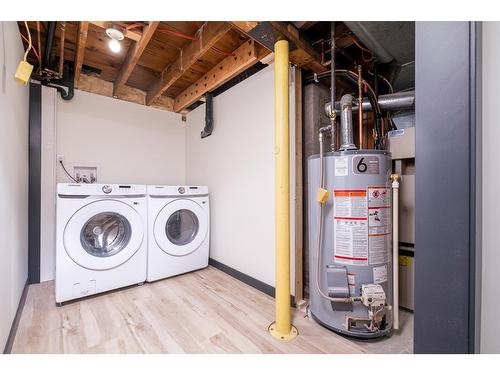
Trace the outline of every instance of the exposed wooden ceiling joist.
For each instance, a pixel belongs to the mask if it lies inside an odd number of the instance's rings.
[[[232,27],[226,22],[206,22],[197,32],[197,38],[184,47],[179,53],[175,61],[172,62],[162,76],[162,79],[155,84],[147,93],[146,104],[150,105],[155,99],[159,97],[182,76],[185,71],[190,67],[222,38]]]
[[[128,80],[145,49],[160,23],[159,21],[150,21],[148,25],[143,30],[141,39],[130,46],[125,59],[119,74],[115,81],[114,86],[113,95],[118,96]]]
[[[78,28],[78,37],[76,47],[76,51],[74,69],[75,74],[74,79],[75,85],[78,86],[81,74],[81,70],[83,63],[85,49],[88,33],[89,21],[80,21]]]
[[[208,72],[201,78],[190,86],[175,98],[174,109],[177,112],[182,110],[198,100],[202,96],[206,93],[215,89],[240,73],[252,66],[270,52],[254,42],[253,40],[248,40],[235,50],[232,55],[227,57]]]
[[[113,83],[108,81],[103,80],[97,77],[81,74],[80,81],[78,89],[100,95],[109,97],[113,97]],[[145,105],[146,103],[146,92],[142,90],[124,85],[121,91],[120,99],[138,104]],[[153,101],[150,105],[152,107],[168,111],[174,111],[174,100],[165,96],[161,96]]]
[[[134,30],[124,30],[124,37],[128,38],[136,42],[139,42],[143,34],[139,32]],[[111,25],[113,24],[113,22],[103,21],[90,21],[91,24],[102,28],[105,29]]]
[[[282,22],[269,22],[276,32],[282,35],[297,47],[297,49],[290,52],[290,62],[295,65],[308,68],[317,73],[323,72],[327,69],[321,65],[321,57],[319,54],[301,34],[301,33],[293,24]],[[240,31],[257,42],[262,44],[267,48],[262,42],[255,34],[255,29],[263,22],[251,21],[235,21],[230,23]]]

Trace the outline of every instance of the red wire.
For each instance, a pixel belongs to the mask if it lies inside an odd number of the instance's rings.
[[[177,36],[184,39],[193,41],[198,39],[196,37],[177,30],[175,28],[168,26],[165,26],[157,28],[158,31],[166,33]],[[234,56],[234,53],[224,51],[214,46],[213,45],[212,49],[214,52],[227,56]],[[143,26],[144,25],[138,24],[132,24],[127,26],[127,30],[135,27]]]
[[[234,56],[234,53],[224,51],[214,46],[211,48],[216,52],[223,55],[228,56]]]
[[[128,25],[126,27],[127,31],[128,30],[139,27],[143,27],[144,25],[136,23]]]
[[[188,40],[196,40],[197,38],[193,36],[187,34],[174,29],[168,26],[164,27],[162,27],[157,29],[158,31],[172,34]]]
[[[36,50],[33,45],[32,50],[37,58],[38,62],[40,59],[40,58]],[[29,43],[28,37],[27,39],[22,33],[20,34],[24,40],[28,43]]]

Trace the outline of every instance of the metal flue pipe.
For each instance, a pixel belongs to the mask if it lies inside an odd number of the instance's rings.
[[[388,111],[393,111],[413,108],[415,104],[415,91],[406,91],[392,94],[380,95],[378,98],[378,103],[381,110]],[[362,109],[364,111],[373,111],[373,109],[368,98],[363,98]],[[325,112],[327,116],[330,116],[331,103],[327,103],[325,106]],[[340,113],[341,105],[339,100],[335,104],[335,111],[338,115]],[[358,105],[352,107],[353,112],[358,112]]]
[[[340,150],[349,150],[356,149],[354,142],[353,133],[353,129],[352,106],[353,98],[351,94],[347,94],[341,97],[341,129],[340,133],[341,141]]]

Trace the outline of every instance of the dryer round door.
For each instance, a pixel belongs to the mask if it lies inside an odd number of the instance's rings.
[[[66,251],[73,261],[85,268],[95,270],[104,270],[116,267],[126,262],[137,252],[142,244],[144,236],[143,222],[137,211],[125,203],[115,200],[100,200],[88,204],[79,209],[69,220],[65,227],[63,239]]]
[[[173,256],[185,256],[195,251],[202,243],[206,237],[208,229],[208,225],[205,211],[194,201],[187,199],[179,199],[173,201],[162,208],[156,218],[154,225],[154,234],[155,240],[160,248],[165,252]]]

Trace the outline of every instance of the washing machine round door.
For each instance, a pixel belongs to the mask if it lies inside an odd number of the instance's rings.
[[[161,249],[170,255],[175,256],[185,256],[195,251],[202,243],[205,239],[208,231],[208,222],[206,213],[200,205],[193,201],[188,199],[179,199],[173,201],[162,208],[156,218],[154,225],[154,234],[155,240]]]
[[[101,200],[90,203],[79,209],[69,220],[65,228],[63,239],[66,251],[73,261],[85,268],[95,270],[104,270],[116,267],[126,262],[139,250],[144,238],[144,229],[143,222],[137,211],[125,203],[115,200]]]

